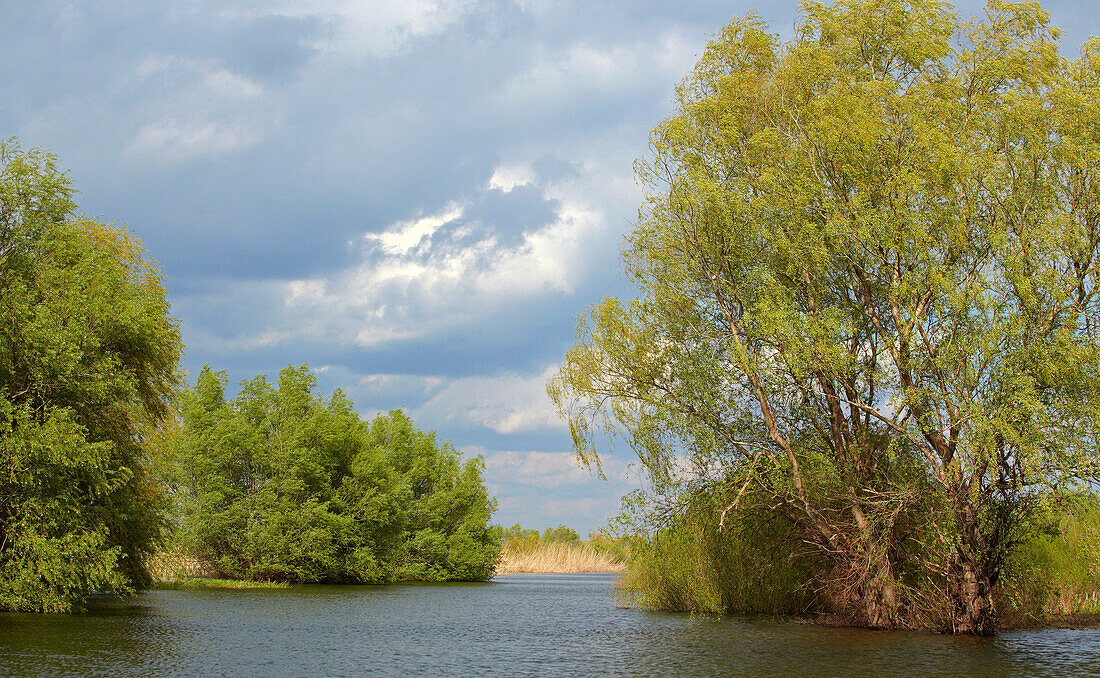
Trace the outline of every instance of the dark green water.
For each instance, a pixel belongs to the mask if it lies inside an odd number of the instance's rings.
[[[404,585],[380,587],[312,587],[259,591],[168,591],[147,593],[127,601],[97,600],[83,616],[0,614],[0,675],[85,676],[199,675],[203,676],[422,675],[574,676],[593,675],[678,676],[1100,676],[1100,630],[1054,630],[1005,633],[993,639],[814,628],[758,619],[702,618],[615,608],[610,596],[610,575],[519,575],[480,585]]]

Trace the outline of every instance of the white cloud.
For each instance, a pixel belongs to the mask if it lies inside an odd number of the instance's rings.
[[[381,232],[362,235],[360,261],[336,275],[275,283],[275,294],[280,296],[287,315],[288,335],[349,343],[366,348],[438,333],[507,309],[510,305],[548,294],[569,294],[584,274],[593,239],[601,238],[607,224],[602,212],[576,193],[554,195],[558,205],[556,218],[506,244],[493,233],[509,225],[464,223],[467,203],[478,197],[452,202],[436,213],[396,223]],[[520,427],[530,425],[522,416],[507,426]],[[552,186],[545,189],[548,196],[556,190]]]
[[[573,486],[604,485],[615,491],[639,486],[642,478],[634,465],[607,453],[601,460],[606,482],[581,465],[573,452],[560,451],[554,452],[532,451],[488,451],[477,445],[461,448],[465,456],[482,455],[486,464],[486,481],[506,485],[520,484],[546,489]]]
[[[559,488],[564,485],[586,484],[599,481],[586,470],[579,467],[573,454],[568,452],[540,452],[536,451],[520,452],[515,451],[487,452],[478,447],[469,447],[462,450],[466,457],[481,453],[485,458],[486,467],[485,472],[487,482],[531,485],[545,489]]]
[[[216,68],[203,73],[201,81],[201,87],[212,95],[226,99],[254,99],[260,97],[264,92],[263,87],[256,82],[244,76],[222,68]]]
[[[275,346],[287,339],[288,335],[284,332],[272,330],[267,330],[256,335],[248,336],[230,340],[225,343],[225,347],[232,350],[253,350],[261,348]]]
[[[550,290],[568,293],[572,291],[577,274],[575,263],[582,250],[582,240],[601,229],[604,220],[599,212],[576,203],[567,203],[562,206],[557,220],[546,227],[527,235],[523,244],[496,260],[488,270],[479,274],[478,283],[482,292],[490,295],[500,290],[509,290],[514,293],[529,294],[544,290]]]
[[[273,4],[261,13],[289,16],[317,18],[330,28],[329,34],[311,45],[323,54],[352,60],[388,57],[403,50],[409,42],[417,38],[441,33],[459,19],[474,3],[468,0],[402,0],[398,3],[391,0],[286,0]]]
[[[549,367],[539,373],[528,376],[509,374],[499,376],[462,378],[451,381],[414,413],[414,418],[435,426],[437,422],[483,427],[500,434],[506,434],[565,429],[564,425],[545,391],[545,383],[555,373],[556,367]]]
[[[131,73],[130,87],[147,88],[160,93],[159,97],[149,100],[143,110],[137,111],[138,120],[144,119],[124,145],[124,155],[132,160],[160,163],[182,162],[198,158],[216,158],[256,144],[264,138],[268,114],[265,110],[265,91],[260,83],[209,61],[156,54],[145,57]]]
[[[561,51],[542,50],[534,59],[529,67],[505,84],[498,95],[499,103],[523,108],[544,107],[561,108],[579,99],[598,100],[644,90],[658,84],[663,88],[682,77],[694,63],[696,46],[676,32],[668,32],[655,43],[649,40],[601,47],[583,43],[574,44]]]
[[[565,498],[547,500],[540,503],[539,510],[540,514],[550,516],[562,516],[563,523],[592,522],[598,522],[615,513],[619,507],[619,501],[617,497],[603,497]]]
[[[211,158],[223,155],[255,143],[259,137],[248,126],[239,121],[192,121],[175,118],[165,118],[142,126],[127,145],[125,152],[129,157],[146,160],[173,161],[184,161],[201,157]]]
[[[535,180],[534,172],[530,165],[519,163],[498,165],[494,170],[487,187],[508,193],[518,186],[532,184]]]
[[[441,227],[462,217],[464,209],[462,205],[455,203],[451,203],[438,213],[412,220],[397,223],[384,232],[379,234],[370,233],[364,236],[364,240],[377,242],[386,255],[400,255],[412,253],[425,237],[429,237]]]
[[[394,374],[370,374],[360,378],[358,382],[359,388],[364,389],[368,388],[385,391],[396,388],[421,390],[426,395],[436,390],[444,381],[443,377],[433,376]]]

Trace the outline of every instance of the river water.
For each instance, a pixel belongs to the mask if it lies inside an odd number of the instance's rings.
[[[149,592],[124,601],[97,598],[83,615],[0,614],[0,676],[133,676],[166,675],[239,676],[576,676],[599,675],[656,676],[1100,676],[1100,630],[1059,630],[1007,632],[990,639],[808,627],[769,619],[709,618],[617,608],[611,597],[612,575],[513,575],[482,584],[338,587],[316,586],[247,591],[218,590]]]

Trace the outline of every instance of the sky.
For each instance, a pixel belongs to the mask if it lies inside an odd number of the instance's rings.
[[[398,408],[468,456],[483,455],[487,487],[500,503],[493,522],[539,528],[566,523],[585,535],[617,512],[621,495],[642,482],[628,449],[601,448],[607,480],[596,479],[574,463],[568,429],[545,394],[545,384],[572,345],[579,315],[604,296],[631,297],[618,255],[642,199],[632,162],[646,154],[649,130],[672,111],[672,91],[723,25],[754,8],[781,38],[791,38],[799,11],[794,1],[406,0],[170,0],[112,1],[0,0],[0,136],[54,152],[70,173],[82,212],[128,228],[162,266],[167,292],[187,345],[183,367],[194,376],[205,363],[229,373],[231,383],[308,362],[323,393],[346,390],[364,417]],[[1066,32],[1063,50],[1071,54],[1099,27],[1093,0],[1043,2]],[[960,15],[974,15],[981,3],[956,2]]]

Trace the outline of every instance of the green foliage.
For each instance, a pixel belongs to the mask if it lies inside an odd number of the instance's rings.
[[[555,543],[577,543],[580,539],[578,533],[574,530],[561,523],[558,527],[554,528],[547,527],[541,535],[541,539],[546,542]]]
[[[514,540],[518,540],[522,541],[530,538],[539,539],[540,535],[537,529],[533,529],[523,528],[518,522],[509,528],[501,528],[499,535],[500,541]]]
[[[540,533],[537,529],[525,528],[518,523],[508,528],[496,527],[496,534],[498,542],[514,551],[530,550],[551,544],[587,545],[602,553],[609,553],[622,561],[627,548],[626,544],[629,539],[610,536],[601,531],[595,530],[590,533],[588,540],[581,540],[577,531],[563,524],[556,527],[547,527]]]
[[[1100,424],[1100,197],[1100,42],[1090,41],[1077,61],[1060,56],[1056,30],[1038,3],[991,0],[983,19],[964,23],[937,0],[839,0],[832,4],[805,1],[795,38],[784,46],[754,15],[736,19],[717,36],[676,92],[676,111],[651,133],[652,154],[636,165],[647,195],[624,253],[627,274],[641,292],[633,302],[605,299],[581,319],[577,341],[548,390],[570,422],[577,454],[593,468],[600,468],[595,444],[604,431],[623,436],[636,451],[660,496],[722,496],[721,514],[745,500],[773,506],[828,561],[814,585],[837,592],[849,618],[870,626],[901,627],[926,623],[924,582],[943,593],[945,630],[988,634],[997,626],[992,591],[1017,541],[1014,535],[1045,496],[1096,478]]]
[[[1021,534],[1021,543],[1006,563],[998,592],[1007,617],[1018,624],[1033,623],[1047,615],[1100,615],[1100,498],[1090,492],[1069,497],[1056,505],[1049,505],[1032,520],[1029,530]]]
[[[479,457],[463,462],[451,444],[437,445],[434,434],[421,431],[400,410],[377,418],[368,425],[360,420],[346,396],[337,390],[327,401],[314,396],[315,380],[306,365],[284,368],[275,387],[261,377],[245,382],[234,400],[225,399],[226,374],[203,367],[193,389],[181,395],[182,428],[174,442],[174,487],[179,503],[177,539],[182,550],[233,579],[303,582],[375,582],[393,580],[483,580],[491,576],[499,547],[486,526],[495,504],[488,496],[482,480],[483,463]]]
[[[492,575],[499,549],[488,528],[488,521],[497,504],[488,496],[482,478],[484,463],[480,456],[463,462],[458,452],[448,443],[437,445],[434,433],[417,430],[410,419],[398,410],[372,421],[366,440],[366,448],[392,468],[402,489],[399,501],[404,508],[406,538],[402,547],[398,577],[404,579],[439,580],[484,580]]]
[[[633,546],[639,540],[629,535],[623,535],[613,536],[601,530],[590,531],[587,542],[599,553],[605,554],[616,561],[626,563],[630,561]]]
[[[167,413],[182,345],[176,322],[167,316],[168,305],[157,268],[145,259],[139,243],[122,230],[76,215],[70,184],[51,155],[38,151],[23,152],[14,141],[0,142],[0,609],[63,612],[78,606],[93,590],[124,592],[148,582],[147,561],[160,539],[164,498],[148,466],[150,434]]]

